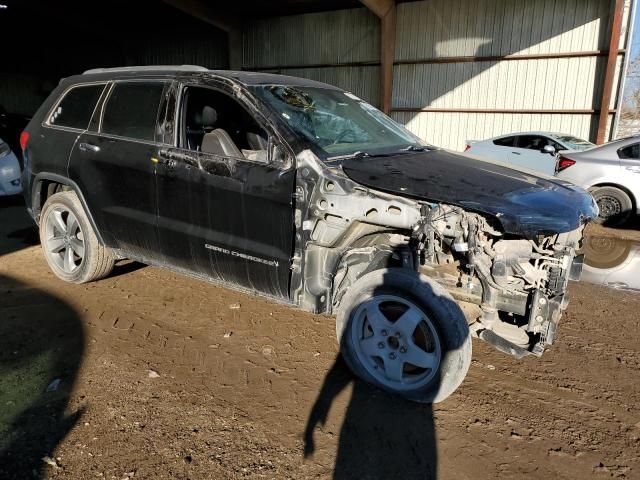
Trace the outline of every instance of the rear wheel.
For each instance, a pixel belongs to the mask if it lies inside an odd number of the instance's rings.
[[[596,223],[614,226],[619,226],[625,223],[629,218],[632,212],[633,205],[631,199],[627,193],[618,188],[606,186],[604,187],[597,187],[590,190],[590,192],[594,198],[600,210],[599,217],[595,219]]]
[[[41,244],[45,258],[50,268],[56,276],[65,281],[72,283],[84,283],[103,278],[111,272],[115,261],[115,257],[112,251],[100,244],[75,193],[70,191],[57,193],[48,198],[42,210],[39,229]]]
[[[456,303],[444,288],[426,277],[405,269],[386,269],[372,272],[359,279],[344,296],[337,318],[336,331],[345,360],[356,375],[383,389],[400,395],[408,399],[421,402],[439,402],[448,397],[460,384],[466,375],[471,359],[471,340],[466,319]]]

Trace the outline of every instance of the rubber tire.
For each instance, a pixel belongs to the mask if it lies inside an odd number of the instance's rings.
[[[59,278],[67,282],[79,284],[94,281],[105,277],[110,274],[113,269],[116,258],[112,250],[100,244],[79,200],[76,194],[71,191],[57,193],[48,198],[42,210],[39,225],[39,233],[44,256],[52,272]],[[49,255],[45,250],[45,228],[47,216],[55,206],[62,206],[73,213],[77,219],[84,238],[85,254],[79,267],[74,272],[70,274],[62,270],[50,260]]]
[[[336,320],[336,333],[345,362],[355,374],[364,380],[382,389],[416,402],[427,403],[441,402],[454,392],[465,378],[471,362],[472,350],[472,343],[467,322],[461,309],[444,287],[425,276],[405,268],[391,268],[370,272],[359,279],[350,287],[342,299]],[[442,351],[439,373],[430,383],[415,390],[407,390],[399,391],[379,383],[363,366],[355,353],[351,344],[349,332],[353,313],[361,303],[375,296],[389,293],[400,296],[413,302],[426,312],[439,334]]]
[[[620,226],[627,222],[632,213],[633,203],[631,199],[627,193],[620,189],[615,187],[603,186],[605,187],[596,187],[589,190],[597,204],[599,198],[603,196],[609,196],[613,197],[620,202],[622,209],[622,213],[615,217],[604,217],[598,216],[594,221],[595,223],[612,226]]]

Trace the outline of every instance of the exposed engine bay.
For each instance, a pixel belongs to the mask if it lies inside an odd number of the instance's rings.
[[[576,258],[584,225],[570,232],[525,239],[503,231],[499,219],[446,203],[415,200],[362,187],[335,169],[324,169],[310,154],[298,158],[303,165],[298,183],[296,219],[300,249],[294,260],[294,286],[296,272],[305,274],[293,295],[304,309],[330,313],[339,308],[343,293],[362,275],[373,270],[390,266],[414,269],[445,286],[464,311],[472,333],[500,350],[518,357],[542,354],[546,346],[553,343],[558,322],[568,303],[565,294],[568,280],[580,277],[581,257]]]
[[[576,271],[573,262],[583,230],[541,238],[539,240],[511,238],[505,235],[485,217],[448,204],[426,207],[422,230],[417,236],[421,271],[446,285],[455,298],[480,306],[482,311],[472,329],[480,336],[503,350],[518,356],[525,354],[507,343],[511,343],[531,353],[541,354],[545,346],[553,343],[557,324],[562,311],[569,304],[564,295],[568,280],[579,275],[579,263]]]

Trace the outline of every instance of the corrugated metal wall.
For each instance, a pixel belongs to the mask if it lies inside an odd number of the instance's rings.
[[[265,19],[257,21],[247,27],[244,33],[243,46],[243,69],[260,70],[308,78],[336,85],[346,90],[352,91],[374,105],[379,105],[379,66],[375,65],[379,60],[379,20],[365,8]],[[362,63],[374,63],[374,65],[362,65]],[[336,64],[348,64],[340,66]]]
[[[429,0],[398,4],[392,116],[429,142],[447,148],[463,150],[465,139],[479,139],[521,130],[557,130],[595,140],[606,56],[593,53],[607,50],[612,0]],[[379,105],[379,69],[378,65],[337,67],[332,63],[379,62],[379,20],[364,8],[331,12],[265,19],[246,26],[243,45],[243,68],[264,70],[310,78],[336,85],[351,91],[375,105]],[[556,55],[570,52],[586,54],[569,58],[468,61],[468,57],[494,57],[508,55]],[[486,113],[454,112],[459,110],[504,109],[517,112]],[[532,113],[541,110],[570,110],[574,113]],[[430,112],[404,111],[424,108],[450,111]],[[610,108],[615,108],[615,94]]]
[[[434,144],[448,148],[464,149],[464,139],[480,139],[510,132],[528,130],[556,130],[594,139],[598,116],[594,113],[525,113],[532,110],[563,110],[586,111],[599,109],[606,55],[582,57],[484,61],[474,62],[399,64],[394,69],[394,108],[483,109],[506,109],[524,111],[511,113],[394,112],[393,116],[419,135]],[[491,56],[556,54],[607,50],[611,0],[458,0],[455,9],[447,0],[431,0],[399,4],[396,61],[433,60],[454,57],[486,57]]]
[[[228,68],[229,64],[228,55],[228,41],[226,33],[214,28],[204,30],[185,32],[168,32],[156,37],[138,36],[134,39],[127,41],[126,58],[126,65],[178,65],[183,64],[198,65],[213,69]]]

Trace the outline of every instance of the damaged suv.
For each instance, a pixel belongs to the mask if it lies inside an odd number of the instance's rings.
[[[118,259],[128,258],[157,265],[285,302],[311,312],[337,315],[336,329],[344,359],[356,374],[377,386],[418,402],[442,401],[464,380],[471,360],[471,336],[478,337],[515,356],[540,355],[554,340],[560,317],[568,302],[565,293],[569,278],[579,277],[580,257],[576,257],[585,223],[598,215],[592,196],[575,186],[433,148],[353,94],[314,81],[262,73],[211,71],[196,66],[99,69],[63,80],[33,118],[20,139],[25,158],[24,191],[29,209],[39,228],[43,253],[52,271],[66,282],[83,283],[107,276]]]

